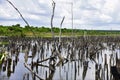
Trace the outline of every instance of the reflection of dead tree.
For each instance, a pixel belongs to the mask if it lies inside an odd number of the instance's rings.
[[[29,79],[29,73],[25,73],[23,77],[23,80],[30,80]],[[27,78],[28,79],[26,79],[26,78]]]
[[[85,80],[86,75],[88,68],[88,61],[85,61],[83,64],[84,68],[83,66],[83,70],[82,77],[83,75],[82,79]]]
[[[36,64],[36,66],[39,66],[49,68],[50,72],[49,76],[47,78],[47,75],[45,80],[51,80],[52,80],[53,77],[56,69],[55,68],[55,64],[50,64],[49,66],[40,64]],[[34,76],[35,77],[39,78],[40,80],[44,80],[44,79],[41,78],[37,73],[33,72],[34,71],[30,68],[28,66],[25,62],[24,65]]]
[[[51,20],[51,30],[52,36],[54,39],[54,35],[53,26],[53,21],[55,8],[55,2],[52,0],[52,7],[53,7]]]
[[[18,12],[20,16],[27,25],[29,28],[30,26],[28,22],[27,22],[21,13],[18,9],[19,8],[16,8],[12,2],[8,0],[5,1],[9,2],[10,6],[11,4],[13,8]],[[32,29],[30,27],[30,29],[35,37],[36,37],[36,36]]]
[[[34,72],[30,69],[26,63],[24,63],[24,66],[34,75],[41,80],[43,80],[43,79],[39,77],[39,75]]]
[[[67,61],[68,60],[64,58],[59,54],[61,53],[58,53],[55,49],[55,53],[54,50],[52,53],[55,55],[51,55],[50,58],[47,58],[43,60],[39,61],[37,59],[37,62],[33,62],[32,68],[33,67],[37,66],[35,67],[37,67],[36,70],[38,69],[38,66],[44,67],[49,69],[50,73],[49,71],[49,75],[47,78],[47,75],[45,80],[52,80],[56,69],[56,66],[60,66],[62,63],[62,67]],[[32,72],[32,74],[33,74],[37,77],[40,77],[35,73],[33,72],[31,68],[29,68],[26,64],[25,66],[28,70]],[[45,65],[41,63],[46,61],[49,61],[49,65]],[[59,62],[57,64],[56,58],[58,57],[59,58]],[[46,74],[47,74],[47,73],[46,72]],[[36,75],[37,75],[38,76],[36,76]],[[41,80],[42,80],[42,79],[41,78]]]

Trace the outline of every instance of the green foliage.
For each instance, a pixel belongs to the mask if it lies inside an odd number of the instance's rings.
[[[33,30],[34,32],[36,35],[37,36],[42,37],[46,37],[50,36],[48,37],[52,36],[51,33],[51,28],[49,28],[44,26],[40,27],[29,26],[31,27],[27,26],[21,27],[20,24],[15,24],[17,25],[7,26],[0,25],[0,36],[18,36],[22,37],[29,36],[34,36],[32,32]],[[74,35],[79,36],[84,35],[84,33],[87,35],[119,35],[120,33],[120,31],[116,31],[104,30],[86,30],[74,29],[73,31]],[[72,29],[63,28],[61,29],[62,33],[62,36],[71,36],[72,30]],[[60,29],[56,27],[53,27],[53,30],[56,36],[59,36],[59,31]]]
[[[5,52],[0,52],[0,65],[4,59],[7,55],[7,53]]]

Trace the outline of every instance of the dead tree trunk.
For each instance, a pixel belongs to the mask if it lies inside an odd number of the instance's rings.
[[[61,22],[60,27],[59,39],[59,43],[61,43],[61,29],[63,22],[65,18],[65,16],[64,16]]]
[[[14,7],[16,6],[11,2],[12,1],[6,0],[18,13],[27,26],[30,27],[30,26],[26,19],[25,19],[21,13],[18,9],[19,8]],[[29,28],[32,32],[35,37],[36,37],[35,33],[34,32],[31,28]]]
[[[54,34],[53,27],[53,21],[55,8],[55,2],[52,0],[52,5],[53,9],[52,10],[51,23],[51,28],[52,38],[54,38]]]
[[[71,19],[72,25],[71,23],[72,27],[72,42],[73,40],[73,35],[74,37],[73,32],[73,3],[71,3]]]

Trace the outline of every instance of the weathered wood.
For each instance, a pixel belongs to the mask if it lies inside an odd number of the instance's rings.
[[[64,22],[65,16],[64,16],[61,22],[60,27],[59,38],[59,43],[61,43],[61,30],[63,22]]]
[[[52,5],[53,9],[52,10],[51,23],[51,28],[52,38],[54,38],[54,34],[53,27],[53,20],[54,16],[55,6],[56,3],[52,0]]]
[[[26,63],[24,63],[24,66],[33,74],[38,78],[41,80],[45,80],[43,79],[37,74],[30,69]]]
[[[6,0],[11,6],[12,4],[12,6],[19,14],[22,19],[27,25],[29,27],[30,27],[29,23],[27,21],[23,16],[20,11],[19,11],[17,7],[15,7],[15,6],[11,1],[7,0]],[[29,28],[32,32],[35,37],[36,37],[36,36],[34,32],[31,28]]]
[[[56,57],[52,57],[45,59],[37,62],[37,63],[41,63],[50,59],[54,58]]]

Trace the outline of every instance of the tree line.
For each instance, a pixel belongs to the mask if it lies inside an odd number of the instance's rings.
[[[15,24],[17,25],[7,26],[0,25],[0,36],[19,36],[21,37],[30,36],[34,37],[33,32],[32,34],[31,30],[39,37],[49,37],[53,36],[51,34],[51,28],[43,26],[40,27],[30,26],[31,27],[27,26],[21,27],[21,25],[19,24]],[[89,30],[77,29],[73,29],[73,31],[74,35],[78,36],[85,35],[119,35],[120,33],[120,31],[118,30]],[[63,36],[68,36],[72,35],[72,29],[63,28],[61,29],[62,35]],[[55,34],[55,36],[58,36],[59,34],[60,29],[57,27],[53,27],[53,30]]]

